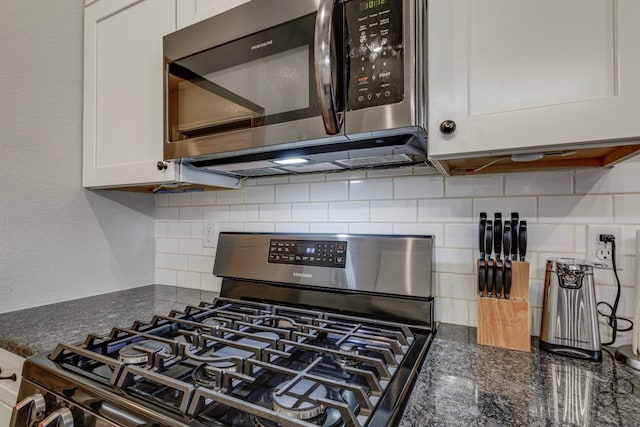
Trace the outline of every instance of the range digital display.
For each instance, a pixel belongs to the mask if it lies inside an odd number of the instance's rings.
[[[295,253],[298,255],[312,255],[316,253],[316,248],[314,243],[309,244],[305,244],[297,243],[296,245],[296,249]]]

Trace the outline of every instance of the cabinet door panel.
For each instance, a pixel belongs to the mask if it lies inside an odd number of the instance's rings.
[[[216,15],[246,2],[250,0],[179,0],[177,3],[177,20],[178,28],[182,28],[212,16]]]
[[[120,0],[94,3],[85,9],[85,49],[84,186],[130,184],[169,181],[174,180],[175,170],[173,166],[160,172],[156,167],[156,163],[163,158],[162,148],[163,134],[163,69],[162,36],[175,30],[175,0],[145,0],[141,1]]]
[[[640,137],[639,121],[631,118],[640,114],[640,55],[633,45],[640,35],[636,22],[640,15],[640,5],[632,0],[562,1],[545,0],[533,2],[505,0],[487,0],[480,3],[469,0],[434,0],[429,3],[429,126],[430,130],[429,153],[434,158],[462,157],[474,153],[496,153],[581,144]],[[454,134],[447,136],[440,134],[439,124],[445,120],[454,120],[458,126]]]

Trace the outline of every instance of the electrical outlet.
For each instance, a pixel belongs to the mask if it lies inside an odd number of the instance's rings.
[[[622,270],[622,264],[623,260],[622,253],[622,241],[623,227],[610,225],[587,225],[587,259],[592,262],[598,268],[609,269],[613,269],[613,248],[610,242],[601,241],[601,235],[613,235],[616,240],[616,266],[618,270]]]
[[[218,232],[216,223],[206,223],[204,226],[204,234],[203,247],[210,248],[215,248],[217,244]]]

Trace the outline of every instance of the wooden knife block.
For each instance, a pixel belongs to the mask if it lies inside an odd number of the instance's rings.
[[[529,294],[529,270],[530,266],[528,262],[512,261],[512,285],[510,299],[490,297],[478,297],[477,310],[478,317],[477,322],[477,340],[478,344],[504,348],[521,351],[531,352]]]

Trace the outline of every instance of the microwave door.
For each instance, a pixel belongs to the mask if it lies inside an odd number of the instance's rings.
[[[174,87],[181,100],[177,101],[184,107],[179,110],[177,124],[170,128],[172,140],[192,138],[203,135],[220,133],[245,128],[260,126],[264,123],[265,108],[240,95],[217,84],[180,65],[174,63],[169,65],[170,80],[169,87]],[[183,99],[188,97],[188,103]]]

